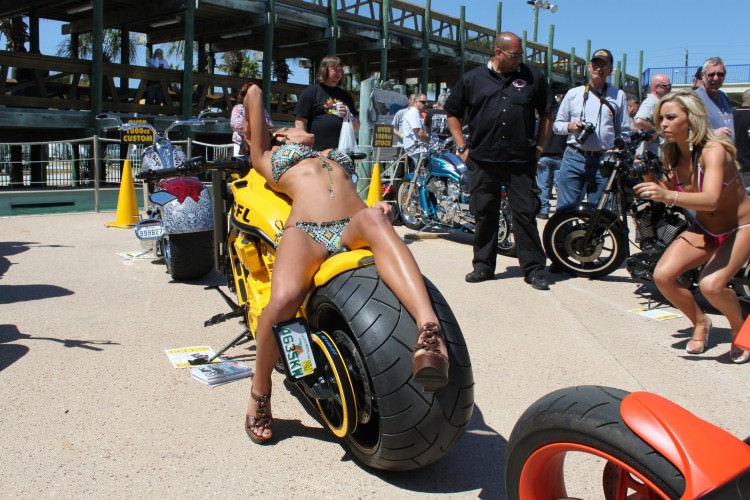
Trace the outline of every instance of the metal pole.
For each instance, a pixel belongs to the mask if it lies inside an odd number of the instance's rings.
[[[524,63],[527,62],[527,31],[524,30],[522,33],[522,54],[523,52],[522,60]]]
[[[502,1],[498,1],[497,13],[496,34],[496,35],[502,32]]]
[[[464,75],[465,69],[465,51],[466,39],[465,16],[465,6],[461,4],[460,9],[459,34],[460,65],[460,71],[459,75],[461,79]]]
[[[622,59],[622,72],[620,78],[620,83],[619,87],[622,88],[625,86],[626,80],[627,55],[628,54],[624,53]]]
[[[185,19],[184,54],[181,110],[183,118],[190,118],[192,115],[193,93],[193,65],[194,43],[195,13],[197,0],[186,0]]]
[[[638,94],[639,100],[642,100],[643,84],[643,50],[640,50],[639,54],[638,79]]]
[[[270,110],[271,96],[271,79],[273,56],[274,34],[276,20],[275,9],[275,0],[266,0],[267,12],[267,21],[264,39],[263,61],[262,68],[263,96],[264,109]]]
[[[547,50],[547,56],[546,61],[547,73],[548,83],[552,81],[553,55],[555,25],[551,23],[549,33],[549,38]]]
[[[533,11],[534,9],[533,18],[533,41],[537,43],[538,23],[538,11],[539,11],[538,7],[534,6]]]
[[[421,92],[426,94],[428,89],[429,75],[430,49],[431,16],[431,0],[426,0],[423,19],[423,42],[421,66],[420,84]]]
[[[328,49],[328,55],[335,55],[337,51],[337,39],[339,35],[337,17],[337,0],[328,0],[329,12],[329,26]]]
[[[588,80],[589,76],[589,74],[588,65],[590,61],[591,51],[591,41],[589,38],[586,43],[586,60],[585,75],[585,79]]]
[[[387,64],[389,41],[390,2],[390,0],[382,0],[381,24],[382,26],[382,41],[380,67],[380,81],[384,82],[387,81]]]
[[[96,212],[100,212],[100,170],[99,166],[100,162],[100,150],[99,137],[95,134],[93,137],[93,145],[94,167],[94,207]]]
[[[571,47],[570,54],[570,83],[573,87],[575,84],[575,68],[576,64],[575,47]]]
[[[103,0],[93,0],[92,25],[92,53],[90,91],[91,117],[92,127],[95,131],[96,135],[99,131],[99,124],[95,117],[102,112],[103,52],[103,9]]]

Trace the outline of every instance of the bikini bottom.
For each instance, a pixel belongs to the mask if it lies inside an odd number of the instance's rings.
[[[300,221],[296,223],[294,227],[298,228],[304,232],[316,242],[326,248],[330,256],[341,249],[340,242],[343,232],[347,227],[352,218],[346,218],[328,222],[310,222]]]
[[[712,232],[706,229],[698,220],[693,220],[693,227],[698,230],[704,234],[708,242],[712,244],[717,247],[721,246],[729,237],[737,231],[746,228],[750,228],[750,224],[744,224],[725,232],[718,234]]]

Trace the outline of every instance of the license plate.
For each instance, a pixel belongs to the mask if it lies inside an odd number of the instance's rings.
[[[278,324],[273,326],[273,330],[276,336],[280,351],[287,368],[287,373],[294,381],[299,380],[315,373],[316,369],[316,365],[313,352],[311,347],[310,336],[305,323],[300,318],[292,321]]]
[[[164,229],[161,221],[152,219],[140,221],[136,224],[135,233],[137,237],[142,240],[158,239],[164,236]]]

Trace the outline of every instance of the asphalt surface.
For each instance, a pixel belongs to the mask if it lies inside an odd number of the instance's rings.
[[[0,218],[0,444],[0,496],[7,498],[73,497],[78,498],[154,498],[202,497],[253,498],[505,498],[503,477],[506,443],[516,420],[530,403],[552,390],[571,385],[594,384],[657,392],[743,439],[750,428],[750,365],[736,366],[728,361],[729,333],[726,320],[714,311],[710,348],[701,356],[687,356],[683,350],[691,328],[686,318],[658,321],[629,312],[659,298],[651,287],[641,288],[621,268],[612,276],[595,281],[550,274],[551,290],[542,293],[524,283],[515,259],[499,258],[496,280],[475,284],[463,282],[471,261],[470,237],[463,235],[407,241],[425,275],[436,284],[451,305],[466,338],[474,369],[476,408],[466,433],[447,456],[433,465],[408,473],[383,473],[361,467],[292,393],[286,391],[277,373],[273,397],[276,443],[270,446],[254,446],[244,434],[243,421],[250,385],[248,379],[212,389],[190,378],[188,370],[172,368],[163,349],[206,344],[218,349],[240,331],[234,320],[204,329],[202,321],[227,308],[218,294],[203,287],[223,282],[215,273],[196,283],[172,283],[162,264],[147,258],[128,258],[121,255],[141,249],[131,230],[104,227],[114,213]],[[251,362],[254,354],[246,345],[230,350],[231,357]]]

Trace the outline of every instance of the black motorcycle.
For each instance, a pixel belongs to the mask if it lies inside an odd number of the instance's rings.
[[[581,203],[577,207],[556,213],[546,225],[543,237],[544,248],[553,265],[570,275],[592,278],[603,277],[615,271],[625,261],[628,272],[634,278],[652,282],[654,269],[669,244],[691,224],[693,216],[689,211],[638,197],[632,188],[643,176],[660,171],[660,160],[651,152],[636,156],[636,151],[641,143],[650,139],[652,133],[639,131],[618,138],[615,150],[606,152],[602,157],[600,173],[609,180],[598,204]],[[746,263],[730,283],[742,302],[750,304],[750,263]],[[684,273],[679,280],[682,285],[695,291],[702,266]],[[636,229],[634,243],[641,251],[630,256],[628,214],[632,217]]]

